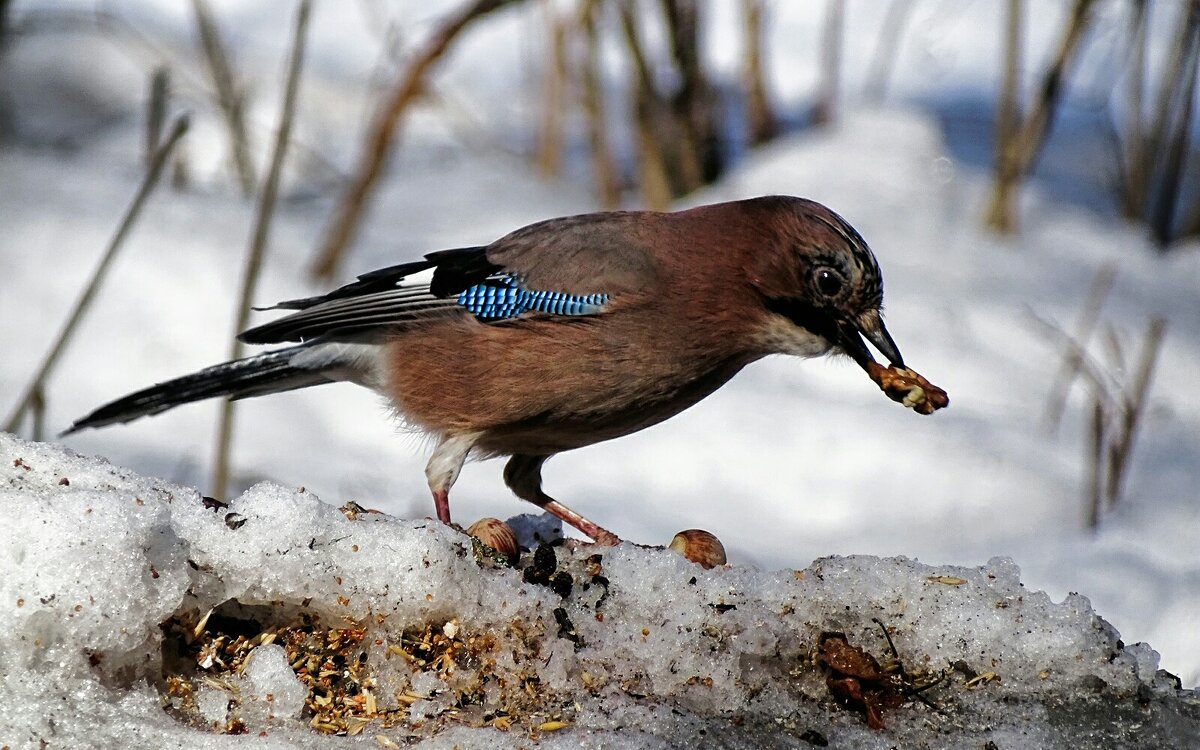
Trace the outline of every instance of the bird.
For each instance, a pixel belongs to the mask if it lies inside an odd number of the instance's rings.
[[[268,308],[282,315],[239,334],[245,344],[281,346],[158,384],[106,404],[73,423],[66,433],[124,422],[211,397],[241,399],[345,380],[381,393],[402,422],[434,438],[425,473],[439,521],[450,524],[449,494],[467,458],[508,457],[502,478],[514,494],[562,520],[602,546],[620,543],[620,537],[549,496],[542,487],[542,465],[555,454],[628,435],[673,417],[716,391],[747,365],[773,353],[809,358],[833,353],[848,356],[876,380],[881,368],[864,342],[869,342],[896,369],[906,365],[882,318],[883,285],[880,268],[868,244],[847,221],[818,202],[797,197],[772,195],[669,211],[609,211],[554,218],[520,228],[487,245],[438,250],[416,260],[369,272],[327,294],[284,301]]]

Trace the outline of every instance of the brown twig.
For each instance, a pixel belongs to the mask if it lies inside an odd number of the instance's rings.
[[[1178,84],[1184,77],[1187,50],[1191,36],[1191,11],[1190,2],[1179,9],[1179,16],[1169,54],[1163,64],[1157,89],[1157,96],[1147,138],[1147,172],[1153,172],[1159,164],[1154,163],[1160,160],[1160,151],[1163,143],[1167,141],[1173,102],[1179,95]]]
[[[11,5],[10,0],[0,0],[0,48],[4,48],[3,47],[7,37],[9,12]]]
[[[607,209],[619,208],[621,198],[619,174],[609,139],[609,129],[605,117],[604,97],[600,73],[600,55],[596,16],[600,9],[600,0],[585,0],[580,12],[579,21],[585,40],[585,48],[581,69],[581,88],[582,106],[586,116],[593,174],[597,194],[603,207]]]
[[[17,429],[26,413],[42,396],[45,384],[78,325],[82,321],[104,280],[110,267],[158,182],[164,167],[174,147],[188,130],[189,120],[185,114],[176,119],[165,143],[158,149],[134,198],[124,215],[97,266],[45,358],[5,424],[4,431],[13,432]]]
[[[170,96],[170,69],[164,65],[155,66],[150,80],[144,148],[145,160],[147,166],[152,162],[155,154],[161,145],[163,129],[165,125]]]
[[[1150,167],[1148,163],[1146,136],[1143,126],[1143,110],[1145,95],[1148,1],[1144,0],[1134,0],[1130,23],[1131,50],[1126,107],[1126,131],[1123,138],[1124,172],[1122,204],[1125,215],[1129,218],[1140,218],[1147,199],[1148,172]]]
[[[714,94],[705,74],[700,47],[700,31],[705,4],[687,0],[660,0],[666,20],[670,48],[678,73],[679,84],[671,97],[671,110],[681,138],[676,142],[674,151],[677,176],[677,195],[689,193],[717,179],[723,171],[724,166],[713,108]]]
[[[1089,422],[1089,437],[1085,449],[1085,527],[1094,531],[1099,527],[1103,506],[1104,486],[1103,473],[1106,439],[1105,410],[1098,393],[1094,397]]]
[[[1082,363],[1080,353],[1085,350],[1090,340],[1101,311],[1115,282],[1116,270],[1112,265],[1107,264],[1100,267],[1093,279],[1083,308],[1076,323],[1073,339],[1078,345],[1064,354],[1058,373],[1053,381],[1043,414],[1043,423],[1048,434],[1054,435],[1059,428],[1068,392],[1078,374]]]
[[[1084,36],[1089,27],[1091,8],[1096,0],[1076,0],[1053,62],[1043,77],[1039,94],[1018,135],[1017,142],[1017,165],[1019,174],[1027,173],[1045,142],[1045,137],[1051,126],[1063,91],[1065,78],[1076,58]]]
[[[1112,447],[1109,462],[1106,503],[1108,509],[1113,509],[1122,494],[1122,486],[1127,471],[1129,459],[1146,406],[1148,393],[1166,329],[1166,320],[1156,317],[1149,321],[1135,373],[1128,390],[1124,395],[1118,437]]]
[[[1021,57],[1021,21],[1023,5],[1022,0],[1009,0],[1007,6],[1003,58],[1003,73],[1000,88],[995,127],[994,167],[996,176],[986,221],[987,225],[1004,234],[1015,228],[1015,217],[1012,208],[1012,194],[1019,176],[1017,169],[1017,156],[1015,152],[1016,136],[1020,119],[1018,97]]]
[[[1120,390],[1105,370],[1091,355],[1081,343],[1055,323],[1030,312],[1030,318],[1035,325],[1054,338],[1058,346],[1064,349],[1064,359],[1068,358],[1077,363],[1077,372],[1088,384],[1092,390],[1106,400],[1105,409],[1113,408],[1109,394]]]
[[[1090,11],[1095,0],[1076,0],[1054,58],[1044,74],[1039,89],[1039,94],[1009,148],[1005,149],[1002,172],[1010,178],[1007,187],[1001,185],[1000,175],[987,213],[989,225],[997,228],[1012,227],[1014,222],[1012,205],[1015,189],[1021,178],[1028,173],[1044,144],[1046,136],[1052,124],[1063,91],[1065,78],[1076,58],[1084,36],[1089,26]]]
[[[230,137],[233,165],[244,195],[248,197],[254,194],[256,180],[254,166],[251,158],[244,113],[245,96],[238,85],[216,22],[207,0],[191,0],[202,49],[208,64],[219,106],[224,116]]]
[[[247,256],[237,311],[234,342],[230,352],[230,360],[242,357],[244,346],[236,337],[247,325],[252,300],[264,257],[292,126],[304,54],[308,22],[312,4],[311,0],[302,0],[297,10],[282,107],[269,169],[259,199],[251,242]],[[222,403],[219,425],[212,491],[213,497],[224,498],[228,484],[234,412],[234,402],[227,400]]]
[[[892,0],[885,14],[876,48],[866,75],[866,96],[877,104],[885,98],[891,74],[896,66],[897,54],[904,36],[905,28],[914,5],[913,0]]]
[[[845,0],[827,0],[821,50],[821,68],[819,90],[812,116],[813,122],[819,125],[828,124],[834,118],[839,84],[844,31]]]
[[[422,92],[427,76],[461,33],[474,21],[517,0],[476,0],[449,18],[437,29],[415,57],[380,107],[372,121],[354,176],[339,200],[330,223],[323,237],[310,272],[314,278],[326,280],[333,276],[344,253],[353,240],[361,219],[396,139],[398,124],[403,114]]]
[[[645,204],[651,209],[664,210],[668,208],[674,195],[668,162],[666,140],[672,137],[674,131],[661,96],[657,90],[641,39],[636,14],[636,6],[629,0],[625,0],[619,6],[621,23],[631,60],[634,77],[634,93],[640,184]]]
[[[779,124],[770,101],[765,79],[764,50],[763,36],[766,25],[766,12],[763,0],[743,0],[743,18],[746,48],[743,72],[743,83],[746,101],[745,107],[748,139],[751,144],[758,145],[771,140],[778,134]],[[905,3],[909,0],[898,0]]]
[[[1175,217],[1182,180],[1183,170],[1193,116],[1198,63],[1200,65],[1200,3],[1188,2],[1184,24],[1187,30],[1187,39],[1179,73],[1182,79],[1178,98],[1167,119],[1170,136],[1160,157],[1160,177],[1157,192],[1148,218],[1152,234],[1160,247],[1166,247],[1174,237]]]
[[[552,177],[560,174],[564,134],[565,104],[569,79],[567,60],[568,24],[558,16],[553,2],[543,2],[543,8],[547,33],[545,44],[547,45],[543,72],[544,86],[542,100],[542,109],[536,158],[538,170],[544,176]]]
[[[1114,328],[1108,327],[1107,338],[1111,360],[1109,372],[1093,360],[1082,343],[1057,326],[1033,315],[1034,322],[1057,339],[1065,351],[1063,360],[1087,382],[1091,397],[1084,467],[1085,523],[1089,529],[1097,529],[1104,513],[1113,509],[1119,501],[1138,429],[1145,410],[1154,370],[1165,334],[1166,320],[1157,317],[1150,319],[1133,376],[1123,383],[1110,375],[1110,371],[1125,372],[1125,358]],[[1086,320],[1094,315],[1090,309],[1082,316]],[[1094,327],[1092,323],[1086,326],[1088,332]],[[1093,292],[1099,287],[1094,283]]]

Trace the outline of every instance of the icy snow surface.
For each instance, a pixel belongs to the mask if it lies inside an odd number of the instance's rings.
[[[762,571],[742,564],[706,571],[669,551],[625,543],[616,548],[556,546],[557,570],[572,575],[570,591],[524,581],[521,573],[476,556],[467,537],[441,524],[360,512],[353,518],[305,491],[262,482],[224,508],[206,508],[199,493],[51,446],[0,436],[0,500],[6,519],[0,540],[0,744],[9,747],[87,747],[118,748],[337,747],[353,745],[479,748],[678,747],[807,747],[823,738],[836,748],[945,747],[1134,747],[1185,748],[1200,731],[1200,701],[1157,670],[1157,654],[1144,644],[1124,645],[1081,595],[1058,603],[1021,585],[1017,565],[999,557],[977,567],[928,566],[904,558],[826,557],[800,570]],[[169,687],[164,673],[183,674],[168,622],[190,622],[217,606],[263,624],[314,623],[328,628],[366,627],[359,665],[374,672],[379,710],[396,709],[398,696],[413,695],[407,719],[389,728],[370,723],[354,738],[318,735],[299,716],[305,697],[281,644],[257,645],[238,674],[199,678],[193,704]],[[884,712],[885,730],[868,730],[859,714],[836,706],[812,657],[822,632],[835,631],[887,663],[886,643],[876,619],[889,626],[904,670],[913,675],[947,670],[945,680],[922,693],[932,706],[913,700]],[[391,647],[428,624],[463,643],[489,635],[493,640],[478,658],[461,658],[447,671],[404,661]],[[506,731],[483,724],[516,699],[526,706]],[[205,727],[237,718],[248,736],[215,735]]]

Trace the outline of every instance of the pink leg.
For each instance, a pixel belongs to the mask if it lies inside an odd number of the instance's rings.
[[[592,539],[601,546],[614,546],[620,543],[621,539],[615,534],[594,523],[572,510],[542,493],[547,502],[535,503],[551,514],[577,529]]]
[[[618,536],[594,523],[550,497],[541,488],[541,467],[549,456],[514,455],[509,461],[504,470],[505,482],[517,496],[536,505],[577,529],[600,545],[614,546],[622,541]]]
[[[425,469],[429,486],[433,496],[436,513],[439,521],[447,524],[451,523],[448,498],[449,491],[456,480],[463,464],[474,444],[474,435],[459,435],[442,438],[436,447]]]
[[[450,524],[451,522],[448,499],[448,490],[444,489],[440,489],[433,492],[433,497],[438,520],[446,524]]]

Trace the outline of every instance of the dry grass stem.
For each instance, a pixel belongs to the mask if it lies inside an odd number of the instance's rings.
[[[245,96],[238,84],[217,24],[207,0],[191,0],[202,49],[206,59],[216,92],[218,104],[224,117],[230,138],[233,166],[244,195],[248,197],[253,195],[256,185],[255,171],[251,157],[244,112]]]
[[[1027,174],[1039,154],[1056,113],[1065,85],[1065,79],[1076,59],[1083,39],[1091,23],[1091,9],[1096,0],[1075,0],[1069,19],[1051,63],[1043,75],[1038,94],[1032,108],[1015,134],[1009,146],[1003,149],[1001,162],[997,172],[997,180],[987,214],[987,224],[1002,231],[1010,230],[1015,224],[1014,210],[1012,205],[1020,179]]]
[[[185,116],[179,116],[175,121],[165,143],[158,149],[134,198],[124,215],[91,277],[78,298],[67,320],[36,373],[18,401],[3,428],[7,432],[15,432],[31,406],[43,400],[44,386],[69,342],[75,330],[87,313],[113,262],[138,219],[145,204],[158,182],[172,151],[188,129],[190,120]]]
[[[351,181],[337,203],[311,268],[311,274],[316,279],[327,280],[334,275],[347,248],[352,242],[396,138],[399,121],[412,103],[422,94],[427,76],[462,32],[476,20],[517,0],[477,0],[452,16],[435,31],[401,76],[374,116]]]
[[[237,310],[234,341],[230,353],[230,360],[242,357],[244,346],[236,337],[248,324],[250,308],[260,272],[275,208],[284,159],[286,154],[293,122],[299,81],[303,61],[308,22],[311,11],[311,0],[302,0],[297,10],[282,108],[269,168],[258,203],[253,234],[247,255]],[[217,445],[211,493],[218,498],[225,497],[228,482],[234,411],[234,402],[227,400],[222,402],[218,431]]]
[[[1043,423],[1048,434],[1055,434],[1059,428],[1070,386],[1077,376],[1082,365],[1081,353],[1085,350],[1090,340],[1101,311],[1115,282],[1116,270],[1112,265],[1104,265],[1097,272],[1090,286],[1083,309],[1077,321],[1072,339],[1079,346],[1069,349],[1064,356],[1051,388],[1043,414]]]
[[[579,23],[583,33],[585,45],[581,69],[581,90],[582,106],[586,117],[593,176],[596,192],[602,207],[606,209],[615,209],[619,207],[621,198],[621,185],[619,172],[610,141],[600,70],[600,48],[595,16],[600,8],[600,0],[585,0],[580,12]]]

